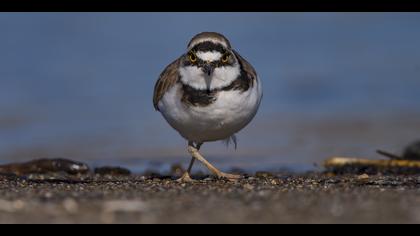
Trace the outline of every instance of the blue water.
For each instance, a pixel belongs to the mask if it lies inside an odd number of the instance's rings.
[[[284,128],[285,132],[273,133],[267,123],[275,127],[281,124],[275,122],[283,118],[281,125],[287,124],[287,119],[295,121],[294,117],[320,119],[350,115],[368,118],[380,114],[394,115],[418,110],[420,106],[420,14],[416,13],[0,13],[0,161],[60,156],[96,163],[130,163],[135,161],[186,162],[185,143],[154,110],[151,102],[153,87],[158,75],[167,64],[184,52],[187,43],[194,34],[203,31],[217,31],[226,35],[236,49],[254,65],[264,83],[264,100],[258,115],[250,127],[239,134],[240,145],[237,152],[220,144],[210,144],[202,150],[222,165],[226,159],[227,166],[250,164],[255,168],[298,163],[309,165],[332,153],[318,151],[317,158],[298,152],[288,151],[294,130]]]

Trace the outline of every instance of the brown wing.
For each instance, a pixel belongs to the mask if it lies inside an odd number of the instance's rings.
[[[243,69],[246,73],[248,78],[251,79],[251,83],[252,85],[255,81],[257,77],[257,74],[255,70],[252,65],[241,56],[240,55],[239,53],[234,50],[233,51]]]
[[[153,102],[154,106],[156,110],[159,110],[158,105],[159,102],[167,91],[178,81],[179,77],[179,72],[178,70],[180,59],[177,59],[166,67],[160,75],[155,85],[154,91]]]

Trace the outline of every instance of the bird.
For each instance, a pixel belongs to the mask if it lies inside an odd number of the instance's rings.
[[[201,32],[194,36],[187,45],[187,50],[179,57],[167,66],[161,73],[154,87],[153,103],[155,110],[159,111],[170,126],[177,131],[188,143],[187,149],[192,158],[189,166],[178,182],[190,182],[194,180],[190,176],[195,160],[200,161],[214,175],[219,178],[235,181],[243,176],[221,172],[203,157],[199,151],[204,142],[224,141],[228,143],[233,142],[237,146],[236,134],[250,123],[256,115],[261,103],[263,95],[262,84],[253,66],[232,47],[230,42],[223,34],[215,32]]]

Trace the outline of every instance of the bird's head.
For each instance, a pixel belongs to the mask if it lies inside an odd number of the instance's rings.
[[[239,76],[240,70],[240,66],[234,52],[231,47],[229,40],[224,36],[218,33],[212,32],[205,32],[195,35],[188,44],[187,51],[183,56],[183,62],[180,69],[181,75],[181,79],[188,84],[197,89],[203,89],[210,90],[228,85]]]

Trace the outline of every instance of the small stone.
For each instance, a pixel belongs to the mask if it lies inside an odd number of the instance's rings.
[[[69,213],[74,214],[78,212],[79,208],[78,203],[73,199],[69,198],[69,199],[64,200],[62,204],[64,209]]]
[[[171,166],[170,174],[174,176],[181,176],[184,172],[185,174],[185,171],[182,166],[183,165],[177,164],[175,164]]]
[[[273,177],[273,174],[269,172],[258,172],[254,175],[258,178],[266,178]]]
[[[360,180],[366,180],[370,178],[369,175],[365,174],[364,174],[357,176],[357,179]]]
[[[245,189],[249,191],[255,190],[254,189],[255,187],[253,185],[249,184],[246,184],[242,187]]]
[[[26,205],[25,202],[24,202],[21,200],[17,200],[12,203],[14,204],[12,204],[14,209],[19,210],[23,209],[25,206]]]

